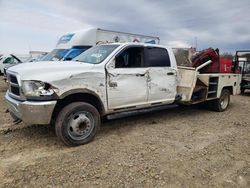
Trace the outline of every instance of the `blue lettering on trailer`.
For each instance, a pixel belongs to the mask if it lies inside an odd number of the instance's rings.
[[[66,43],[71,40],[71,39],[74,35],[74,33],[70,34],[68,34],[63,36],[59,39],[58,44],[65,43]]]

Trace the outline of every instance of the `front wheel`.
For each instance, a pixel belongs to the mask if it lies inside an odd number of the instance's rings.
[[[221,93],[220,98],[212,101],[209,101],[209,107],[216,111],[221,112],[225,111],[228,107],[230,102],[230,91],[226,89],[223,89]]]
[[[74,102],[64,107],[58,115],[57,119],[56,117],[55,128],[56,134],[66,145],[71,146],[76,146],[85,144],[91,141],[94,137],[100,125],[100,115],[96,108],[93,106],[87,103],[83,102]]]

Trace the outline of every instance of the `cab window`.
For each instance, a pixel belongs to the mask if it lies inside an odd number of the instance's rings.
[[[115,68],[139,68],[144,66],[143,60],[144,58],[144,48],[142,47],[131,47],[126,49],[115,58]]]
[[[144,50],[146,51],[146,56],[145,67],[169,67],[170,65],[170,60],[168,52],[166,49],[157,47],[148,47]]]

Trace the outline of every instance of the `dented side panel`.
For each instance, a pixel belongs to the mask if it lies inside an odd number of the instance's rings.
[[[122,108],[140,105],[147,103],[147,82],[148,72],[146,68],[121,68],[117,69],[109,69],[107,75],[108,107],[109,109],[113,109]]]
[[[161,102],[170,103],[174,102],[176,94],[176,77],[177,71],[174,69],[170,67],[151,67],[150,69],[149,67],[148,87],[148,102],[153,103]]]
[[[89,91],[99,97],[105,109],[106,112],[107,108],[106,95],[106,90],[105,73],[103,72],[86,72],[79,74],[75,75],[71,75],[71,76],[65,79],[55,81],[51,83],[52,86],[56,88],[55,90],[59,98],[65,97],[65,92],[68,95],[72,94],[69,92],[74,92],[75,90],[84,91],[85,89]]]

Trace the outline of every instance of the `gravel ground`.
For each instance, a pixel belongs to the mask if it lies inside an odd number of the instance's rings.
[[[226,112],[220,113],[194,107],[176,108],[143,115],[110,121],[103,124],[94,141],[86,145],[70,148],[63,145],[48,126],[28,126],[23,124],[13,125],[9,114],[5,113],[6,107],[4,100],[6,88],[5,84],[0,77],[0,112],[1,116],[0,123],[0,187],[120,187],[250,187],[250,93],[232,97],[230,107]]]

